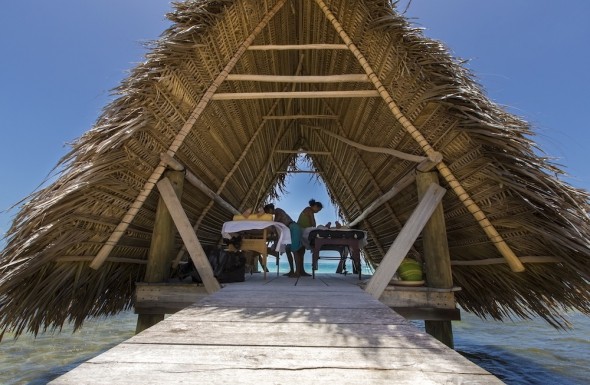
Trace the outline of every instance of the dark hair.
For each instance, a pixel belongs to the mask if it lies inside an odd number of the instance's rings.
[[[312,206],[316,206],[320,208],[321,209],[323,208],[323,204],[320,202],[318,202],[313,199],[312,198],[309,202],[309,206],[311,207]]]
[[[267,213],[270,211],[275,209],[275,208],[274,204],[271,203],[266,205],[263,208],[264,212]]]

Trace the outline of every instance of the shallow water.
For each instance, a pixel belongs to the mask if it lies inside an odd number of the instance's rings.
[[[575,329],[568,331],[558,331],[539,318],[525,321],[509,322],[484,321],[473,315],[462,312],[462,321],[453,321],[453,330],[455,345],[455,350],[476,364],[492,373],[508,384],[565,384],[589,384],[588,375],[588,368],[590,364],[590,318],[579,313],[572,313],[568,315]]]
[[[470,360],[502,379],[505,383],[522,385],[529,384],[549,385],[554,384],[589,384],[588,373],[590,362],[590,318],[577,313],[568,315],[575,329],[568,331],[557,331],[540,318],[528,321],[504,322],[484,321],[462,311],[462,321],[453,321],[453,330],[456,350]],[[22,335],[16,342],[8,334],[0,344],[0,384],[44,384],[72,369],[79,364],[131,337],[134,333],[137,317],[131,310],[112,317],[89,320],[77,333],[72,333],[72,328],[65,328],[61,333],[40,335],[36,339],[29,335]],[[334,261],[321,261],[319,272],[334,273]],[[423,327],[423,322],[415,322],[416,326]],[[281,263],[281,272],[287,270]]]

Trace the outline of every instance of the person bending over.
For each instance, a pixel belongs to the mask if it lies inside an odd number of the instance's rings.
[[[290,268],[289,272],[284,274],[285,275],[291,277],[296,277],[296,272],[294,268],[294,260],[292,252],[293,250],[297,250],[302,247],[300,242],[301,240],[301,229],[297,223],[281,208],[275,208],[274,204],[270,203],[263,207],[265,213],[274,215],[274,221],[282,223],[290,228],[291,244],[287,246],[285,250]]]
[[[323,208],[323,204],[312,199],[309,202],[309,206],[304,209],[300,214],[297,222],[300,227],[302,232],[309,227],[316,227],[315,214],[319,212]],[[295,255],[296,271],[296,276],[309,276],[312,275],[304,271],[304,259],[305,249],[300,239],[301,248],[297,249],[292,249]]]

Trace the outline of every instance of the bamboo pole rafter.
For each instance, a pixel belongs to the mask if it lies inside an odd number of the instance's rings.
[[[424,151],[427,156],[431,155],[435,151],[418,129],[406,118],[371,67],[368,61],[356,46],[341,24],[323,0],[314,0],[316,4],[320,7],[326,17],[332,24],[338,34],[359,62],[373,83],[376,89],[387,105],[393,115]],[[525,270],[524,266],[494,227],[478,205],[469,195],[444,162],[437,163],[437,169],[453,190],[459,199],[475,218],[481,227],[514,272],[521,272]]]
[[[274,16],[285,4],[287,0],[279,0],[272,9],[268,11],[259,23],[236,51],[232,57],[205,92],[192,113],[174,139],[167,152],[173,158],[186,137],[190,132],[219,87],[244,53],[262,30]],[[162,175],[166,167],[164,163],[161,161],[147,180],[139,194],[111,235],[99,251],[90,265],[91,268],[96,269],[100,268],[112,250],[121,238],[137,214],[151,192]]]

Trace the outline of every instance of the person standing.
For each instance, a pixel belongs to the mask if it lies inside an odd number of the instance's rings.
[[[309,202],[309,206],[304,209],[300,214],[297,222],[300,228],[301,233],[307,228],[312,227],[316,227],[315,214],[319,212],[323,208],[323,204],[312,199]],[[296,276],[309,276],[312,275],[304,271],[304,260],[305,248],[303,247],[303,243],[301,243],[301,247],[298,249],[292,249],[295,255],[296,271]]]
[[[274,215],[274,221],[282,223],[290,228],[291,244],[287,246],[286,250],[285,250],[290,268],[289,272],[284,274],[286,276],[292,277],[296,276],[296,272],[294,268],[294,260],[292,251],[301,248],[301,229],[297,223],[281,208],[275,208],[274,204],[270,203],[263,207],[265,213]]]

